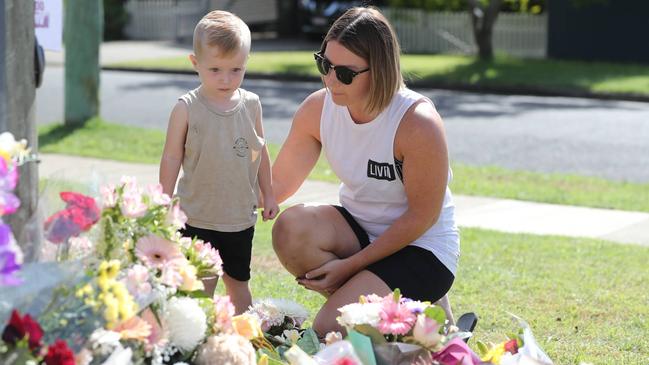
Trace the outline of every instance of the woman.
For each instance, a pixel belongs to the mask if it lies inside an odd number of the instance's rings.
[[[454,205],[447,185],[451,175],[443,123],[430,100],[404,87],[400,71],[398,39],[385,17],[375,8],[352,8],[340,17],[332,26],[314,57],[325,87],[307,97],[296,112],[290,132],[273,166],[273,187],[279,202],[293,195],[306,178],[323,150],[334,172],[341,179],[340,200],[343,207],[294,205],[281,214],[273,228],[273,246],[282,264],[305,287],[323,294],[328,299],[314,320],[314,328],[321,336],[332,330],[341,330],[335,319],[338,315],[337,308],[358,300],[359,295],[372,293],[384,295],[399,287],[404,296],[419,300],[436,301],[445,297],[453,282],[459,254],[459,235],[454,219]]]

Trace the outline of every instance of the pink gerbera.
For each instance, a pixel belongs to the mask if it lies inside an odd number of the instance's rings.
[[[379,331],[384,334],[401,335],[406,335],[412,328],[416,320],[416,315],[405,305],[395,301],[391,297],[384,299],[380,313],[379,312],[380,319],[378,326]]]
[[[137,257],[147,266],[155,268],[163,268],[168,265],[172,266],[184,260],[185,258],[178,245],[172,242],[155,235],[149,235],[139,239],[136,244],[135,252]]]

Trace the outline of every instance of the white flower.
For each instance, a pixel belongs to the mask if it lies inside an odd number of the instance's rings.
[[[107,355],[112,353],[119,347],[121,347],[120,341],[121,335],[117,332],[106,330],[101,328],[94,331],[91,335],[89,340],[91,345],[92,351],[101,355]]]
[[[27,147],[27,142],[24,138],[19,141],[16,141],[12,133],[8,132],[4,132],[0,134],[0,151],[1,151],[9,155],[10,157],[18,162],[18,164],[22,164],[23,160],[28,157],[30,151]]]
[[[308,318],[308,311],[301,305],[292,301],[284,299],[278,299],[268,298],[256,302],[247,312],[257,315],[260,319],[262,323],[262,329],[265,331],[274,326],[280,325],[285,322],[285,317],[288,317],[297,328]]]
[[[169,331],[171,342],[184,351],[192,351],[203,339],[207,329],[206,316],[197,301],[191,298],[183,297],[182,298],[174,297],[167,304],[165,311],[165,322]]]
[[[325,337],[325,341],[326,345],[329,345],[336,342],[341,341],[342,341],[343,337],[341,333],[342,332],[334,331],[336,332],[333,331],[329,332],[328,332]]]
[[[294,329],[290,330],[284,330],[283,332],[282,339],[295,345],[300,338],[300,335],[298,331]]]
[[[132,352],[131,348],[125,348],[120,345],[119,347],[112,352],[108,359],[101,364],[103,365],[132,365]]]
[[[413,335],[414,339],[423,345],[428,348],[433,348],[437,346],[442,341],[443,337],[440,333],[439,335],[440,324],[433,319],[429,318],[424,314],[419,314],[413,328]]]
[[[255,351],[251,343],[245,338],[236,334],[222,334],[220,335],[210,336],[198,350],[195,363],[199,365],[220,365],[224,364],[235,365],[255,365]]]
[[[381,303],[352,303],[339,308],[338,311],[342,313],[337,319],[337,321],[341,326],[351,328],[357,325],[367,324],[373,327],[379,324],[380,319]]]

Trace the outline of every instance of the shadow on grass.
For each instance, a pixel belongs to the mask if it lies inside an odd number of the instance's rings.
[[[57,143],[63,139],[73,134],[78,130],[83,129],[85,125],[85,123],[81,124],[71,124],[73,125],[58,124],[46,127],[45,129],[39,132],[38,140],[39,146],[41,149],[46,147]]]
[[[629,94],[649,95],[649,84],[645,81],[632,79],[646,76],[647,68],[639,65],[612,64],[596,62],[592,63],[554,60],[517,59],[501,56],[497,56],[493,61],[487,61],[476,58],[469,63],[452,68],[448,73],[420,77],[412,73],[407,76],[414,82],[423,81],[434,81],[443,84],[461,83],[477,87],[484,86],[497,86],[513,90],[520,88],[532,91],[536,90],[540,92],[544,90],[559,91],[570,93],[589,92],[598,91],[594,89],[598,84],[629,83]]]

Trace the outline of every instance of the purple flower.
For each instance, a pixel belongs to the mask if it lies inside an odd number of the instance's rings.
[[[20,205],[20,201],[12,192],[16,186],[18,181],[18,172],[16,168],[8,165],[4,158],[0,158],[0,216],[14,213]]]
[[[0,286],[12,286],[20,284],[23,281],[18,277],[16,275],[20,269],[22,261],[22,253],[19,247],[15,243],[9,226],[5,224],[0,224]]]

